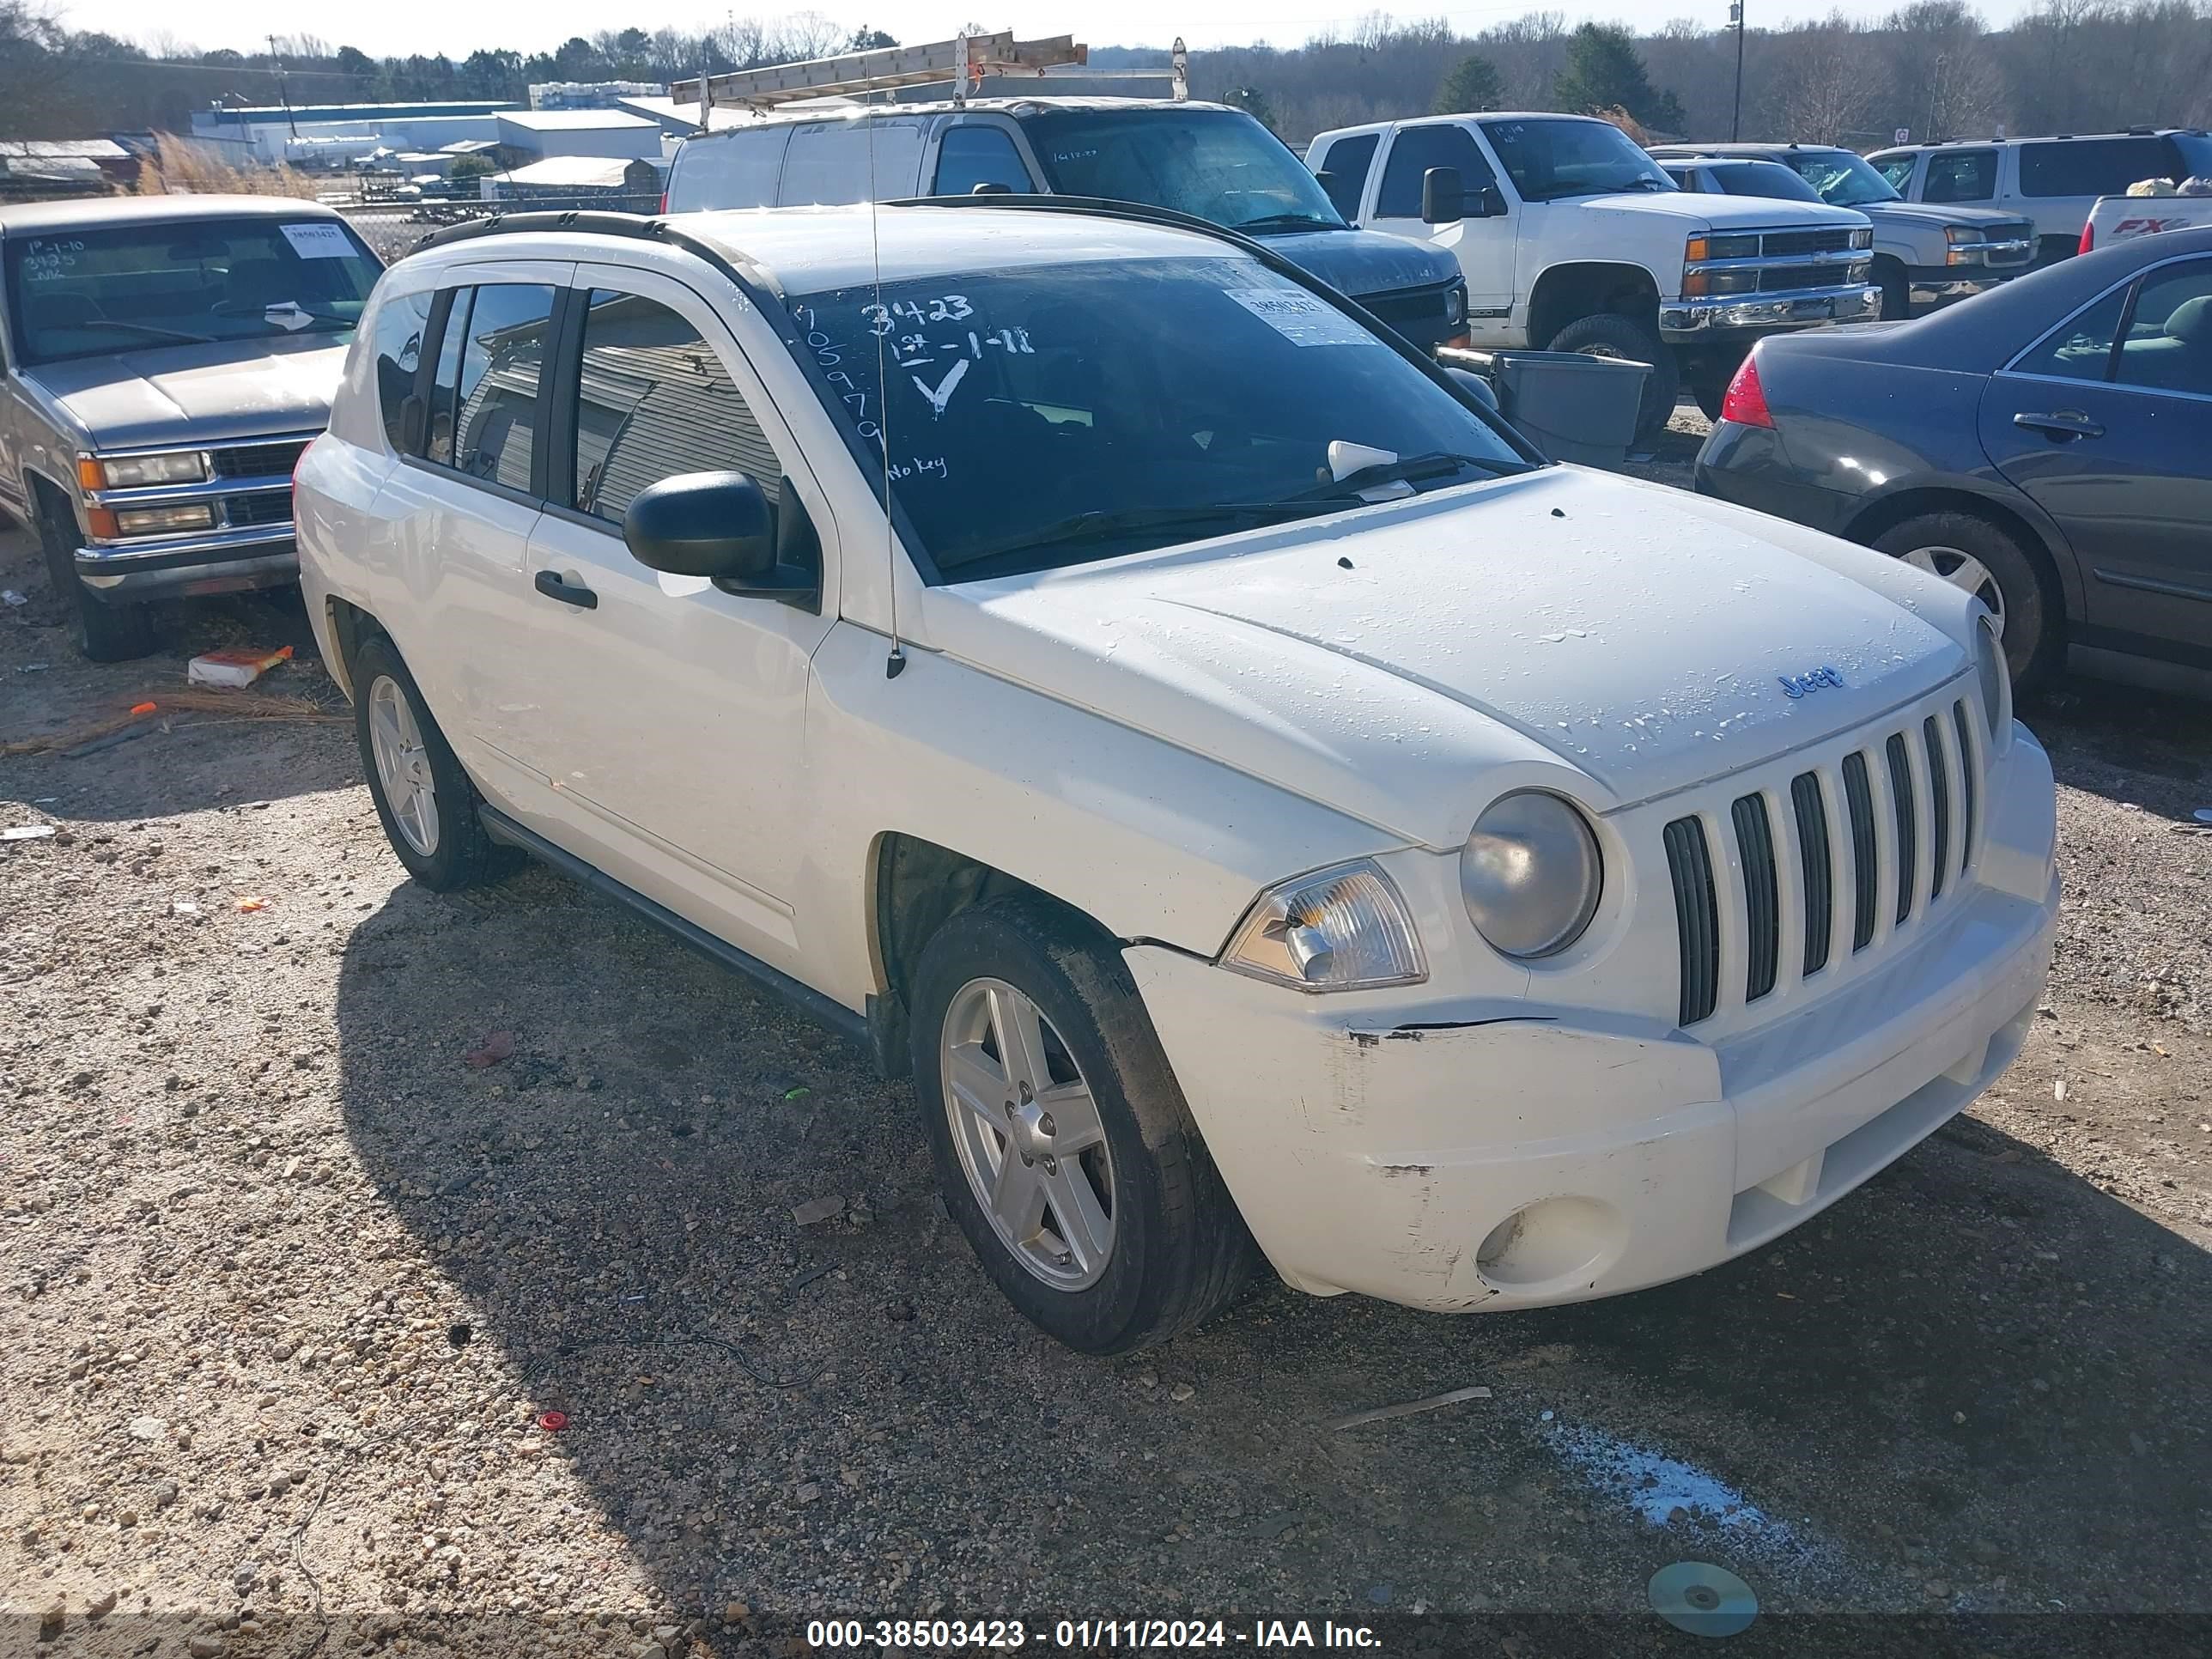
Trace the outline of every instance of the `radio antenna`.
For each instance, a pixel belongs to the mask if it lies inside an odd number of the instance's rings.
[[[892,519],[892,485],[889,435],[890,399],[885,343],[890,330],[890,314],[884,304],[881,281],[878,194],[877,186],[874,136],[877,125],[871,110],[864,106],[861,118],[866,122],[872,276],[878,374],[878,432],[882,464],[882,505],[885,532],[885,574],[889,590],[890,647],[885,665],[886,678],[896,678],[907,665],[897,620],[898,580],[896,543]]]

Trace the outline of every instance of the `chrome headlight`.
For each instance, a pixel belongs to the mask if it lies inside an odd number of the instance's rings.
[[[1560,797],[1541,791],[1522,791],[1503,796],[1480,815],[1459,860],[1462,896],[1471,920],[1484,939],[1504,955],[1522,959],[1540,958],[1565,949],[1584,933],[1595,915],[1602,889],[1602,861],[1595,834],[1581,812]]]
[[[1447,324],[1455,326],[1466,321],[1468,313],[1468,298],[1465,285],[1458,283],[1447,294],[1445,309]]]
[[[1235,971],[1314,993],[1409,984],[1426,979],[1426,968],[1413,922],[1400,895],[1381,867],[1364,859],[1294,878],[1261,893],[1240,922],[1221,961]]]
[[[1948,245],[1980,244],[1987,239],[1984,232],[1980,227],[1946,226],[1944,233]]]
[[[1978,677],[1982,703],[1994,752],[2002,752],[2012,723],[2009,669],[1992,618],[1984,613],[1978,618],[1976,634]]]
[[[89,467],[97,472],[100,482],[89,483],[89,487],[120,489],[204,481],[207,476],[203,453],[196,451],[182,451],[107,458],[91,462]]]

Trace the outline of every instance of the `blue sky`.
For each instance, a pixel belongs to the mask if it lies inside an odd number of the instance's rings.
[[[609,8],[600,0],[536,0],[526,8],[453,6],[449,0],[387,0],[361,9],[213,3],[181,9],[171,0],[64,0],[55,8],[64,23],[149,41],[159,39],[202,48],[254,46],[267,32],[307,32],[379,55],[441,51],[457,57],[478,47],[548,48],[571,34],[596,33],[614,15],[650,28],[665,24],[694,29],[720,21],[726,11],[678,2],[666,10]],[[1166,0],[1066,0],[1016,5],[1012,12],[968,12],[908,0],[836,0],[813,7],[841,21],[868,23],[911,42],[950,38],[969,17],[1030,37],[1071,33],[1089,45],[1165,45],[1181,32],[1193,46],[1267,41],[1294,46],[1326,27],[1346,33],[1370,7],[1329,10],[1330,0],[1212,0],[1202,5],[1166,3]],[[1558,7],[1577,21],[1590,16],[1655,30],[1672,17],[1692,16],[1717,27],[1726,21],[1727,0],[1655,0],[1646,6]],[[1443,15],[1468,34],[1542,6],[1525,0],[1483,0],[1464,6],[1408,3],[1383,8],[1402,17]],[[1893,9],[1897,0],[1800,0],[1796,4],[1751,0],[1751,24],[1826,15],[1832,9],[1870,20]],[[1991,25],[2001,25],[2029,8],[2030,0],[1983,0],[1980,9]],[[737,14],[768,16],[787,8],[738,4]]]

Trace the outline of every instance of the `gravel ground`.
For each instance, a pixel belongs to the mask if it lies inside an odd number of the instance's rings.
[[[860,1055],[562,879],[533,870],[480,895],[441,899],[410,885],[378,835],[347,723],[190,720],[89,756],[0,759],[0,825],[55,824],[58,834],[0,847],[0,1652],[116,1653],[770,1650],[814,1616],[1333,1618],[1375,1625],[1397,1650],[1672,1651],[1682,1639],[1644,1612],[1646,1578],[1680,1558],[1722,1562],[1750,1581],[1764,1611],[1736,1650],[1993,1653],[2201,1643],[2204,1625],[2114,1626],[2099,1616],[2212,1613],[2212,1389],[2204,1311],[2212,1285],[2212,918],[2211,745],[2203,708],[2070,684],[2024,710],[2058,763],[2066,908],[2050,999],[2021,1060],[1977,1109],[1800,1233],[1692,1282],[1577,1309],[1455,1320],[1266,1286],[1206,1330],[1127,1361],[1088,1361],[1054,1347],[1010,1313],[939,1209],[910,1098],[873,1078]],[[118,668],[76,663],[26,538],[0,532],[0,581],[30,601],[0,611],[0,742],[58,731],[181,685],[191,651],[248,640],[302,649],[268,684],[336,704],[292,598],[210,602],[185,612],[173,651]],[[1489,1391],[1443,1409],[1338,1430],[1340,1415],[1472,1386]],[[1686,415],[1647,472],[1679,480],[1699,427]],[[1599,1620],[1500,1636],[1502,1617],[1566,1613]],[[1948,1615],[1826,1626],[1800,1613]],[[842,1213],[802,1227],[793,1208],[834,1195]]]

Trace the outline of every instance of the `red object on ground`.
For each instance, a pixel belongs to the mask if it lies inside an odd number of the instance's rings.
[[[558,1432],[567,1426],[568,1419],[565,1413],[556,1410],[549,1410],[540,1414],[538,1421],[541,1427],[550,1432]]]
[[[1725,392],[1720,416],[1723,421],[1769,428],[1774,425],[1755,365],[1755,356],[1747,356],[1735,374]]]

